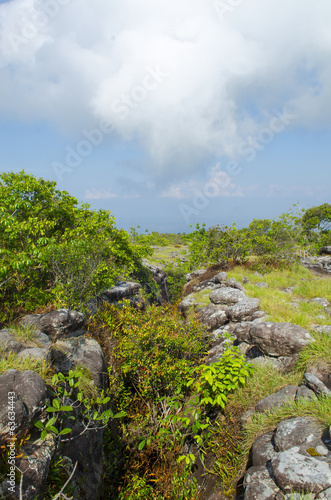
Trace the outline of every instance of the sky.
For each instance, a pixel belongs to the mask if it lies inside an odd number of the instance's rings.
[[[0,172],[24,170],[34,175],[56,181],[58,189],[67,191],[93,208],[111,210],[119,227],[164,232],[189,232],[197,222],[209,226],[236,223],[238,227],[246,226],[253,218],[273,218],[289,210],[293,204],[305,208],[331,202],[331,0],[138,0],[0,0]]]

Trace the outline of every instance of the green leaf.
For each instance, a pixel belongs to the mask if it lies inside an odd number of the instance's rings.
[[[60,411],[71,411],[73,410],[72,406],[69,406],[63,405],[60,407]]]
[[[65,428],[61,430],[59,434],[60,435],[65,435],[70,433],[71,431],[72,433],[72,429],[68,428]]]
[[[38,428],[41,429],[44,429],[44,425],[40,420],[36,422],[35,423],[34,425]]]
[[[144,448],[146,441],[144,440],[140,442],[138,446],[138,450],[140,451]]]
[[[60,409],[61,404],[60,400],[56,399],[53,399],[52,404],[52,406],[58,410]]]
[[[46,430],[43,430],[41,434],[41,439],[44,440],[46,438],[47,434],[48,434]]]

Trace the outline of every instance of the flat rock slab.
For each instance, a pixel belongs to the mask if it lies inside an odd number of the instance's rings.
[[[311,420],[305,417],[298,417],[284,420],[278,424],[274,437],[275,449],[280,452],[284,451],[293,447],[298,446],[304,443],[308,443],[320,437],[322,433],[321,427]]]
[[[261,351],[270,356],[290,356],[295,354],[304,348],[308,344],[314,340],[307,331],[296,325],[289,323],[281,323],[263,322],[252,327],[250,331],[250,343],[258,346]]]
[[[209,297],[211,302],[215,304],[221,304],[230,305],[235,304],[242,300],[246,298],[245,294],[240,290],[230,287],[220,288],[210,293]]]
[[[279,407],[287,403],[294,402],[295,398],[298,387],[293,385],[291,385],[284,388],[277,392],[266,397],[257,403],[255,407],[255,411],[262,413],[273,408]]]
[[[304,456],[299,453],[299,447],[294,447],[282,452],[275,458],[271,462],[273,472],[277,483],[284,492],[289,492],[293,490],[298,492],[309,493],[319,493],[331,486],[331,469],[330,465],[324,462],[320,461],[313,457]]]
[[[259,299],[251,298],[243,300],[232,306],[228,307],[227,312],[228,317],[232,322],[250,321],[255,312],[259,310],[260,303]]]

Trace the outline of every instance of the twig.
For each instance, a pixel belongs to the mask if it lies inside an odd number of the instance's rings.
[[[60,497],[62,494],[64,498],[68,500],[71,500],[63,494],[64,490],[71,480],[75,472],[76,468],[78,464],[78,461],[76,461],[75,465],[71,474],[66,482],[60,491],[52,500],[56,500],[60,498]]]

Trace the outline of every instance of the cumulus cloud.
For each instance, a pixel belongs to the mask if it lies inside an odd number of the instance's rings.
[[[291,126],[321,127],[329,125],[331,117],[331,4],[329,0],[267,0],[245,0],[235,8],[229,0],[120,0],[94,0],[11,0],[0,5],[0,117],[13,117],[23,120],[45,120],[68,134],[79,134],[82,129],[104,121],[113,125],[113,136],[118,140],[139,141],[149,156],[148,166],[157,174],[171,175],[175,172],[184,174],[193,169],[203,160],[216,156],[236,157],[243,141],[249,134],[255,134],[268,123],[275,110],[287,108],[296,117]],[[223,16],[221,5],[229,5]]]

